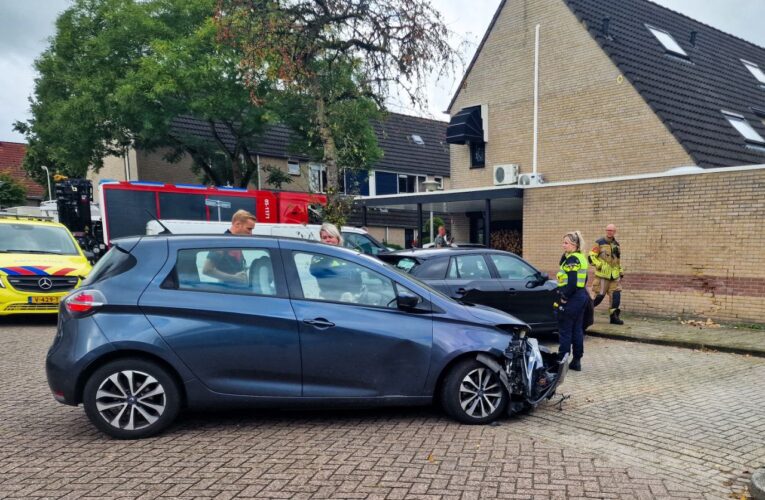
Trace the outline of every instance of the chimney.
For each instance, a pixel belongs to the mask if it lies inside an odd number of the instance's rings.
[[[696,41],[698,33],[695,31],[691,31],[690,36],[690,43],[694,48],[696,45]]]
[[[610,23],[610,19],[611,18],[607,17],[603,19],[602,26],[601,30],[605,38],[611,40],[612,38],[609,31]]]

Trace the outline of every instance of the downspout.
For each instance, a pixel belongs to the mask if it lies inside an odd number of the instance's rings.
[[[537,175],[538,157],[538,118],[539,96],[539,51],[540,29],[540,25],[537,23],[535,33],[535,51],[534,74],[534,95],[533,140],[533,174]]]
[[[126,182],[131,180],[130,175],[130,166],[129,153],[129,149],[126,148],[123,157],[124,168],[125,178]]]
[[[258,190],[261,190],[261,178],[260,159],[259,154],[256,154],[256,166],[257,182],[257,186]]]

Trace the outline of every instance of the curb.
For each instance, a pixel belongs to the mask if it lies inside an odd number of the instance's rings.
[[[765,500],[765,469],[759,469],[754,471],[751,480],[750,493],[755,500]]]
[[[608,333],[591,330],[587,330],[584,334],[590,336],[631,342],[652,344],[699,350],[709,350],[721,352],[765,358],[765,351],[741,348],[719,345],[714,345],[669,339],[665,339],[649,338]]]

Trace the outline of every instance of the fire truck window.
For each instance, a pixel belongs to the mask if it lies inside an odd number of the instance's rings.
[[[198,194],[176,193],[159,193],[160,209],[160,219],[167,219],[194,220],[206,220],[205,199],[204,195]]]
[[[147,210],[153,215],[156,211],[156,200],[154,192],[110,189],[104,189],[104,195],[106,199],[106,206],[109,236],[110,240],[122,237],[141,235],[146,234],[146,224],[151,218]]]
[[[231,208],[221,208],[221,221],[230,221],[232,216],[238,210],[243,209],[248,211],[253,214],[256,214],[256,199],[252,197],[222,196],[217,195],[209,195],[208,199],[213,199],[227,202],[231,204]],[[210,220],[217,221],[217,208],[214,207],[210,207]]]

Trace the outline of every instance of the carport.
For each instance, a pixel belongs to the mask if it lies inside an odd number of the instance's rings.
[[[497,188],[466,189],[420,193],[412,193],[366,197],[356,197],[356,203],[361,209],[362,226],[367,226],[368,209],[382,209],[414,211],[417,213],[418,228],[422,228],[425,221],[424,213],[438,213],[459,214],[467,216],[472,220],[478,219],[482,223],[480,229],[482,242],[489,242],[492,229],[492,222],[497,216],[514,218],[518,220],[522,219],[523,199],[523,189],[516,187],[495,187]],[[419,247],[422,243],[422,236],[417,238]]]

